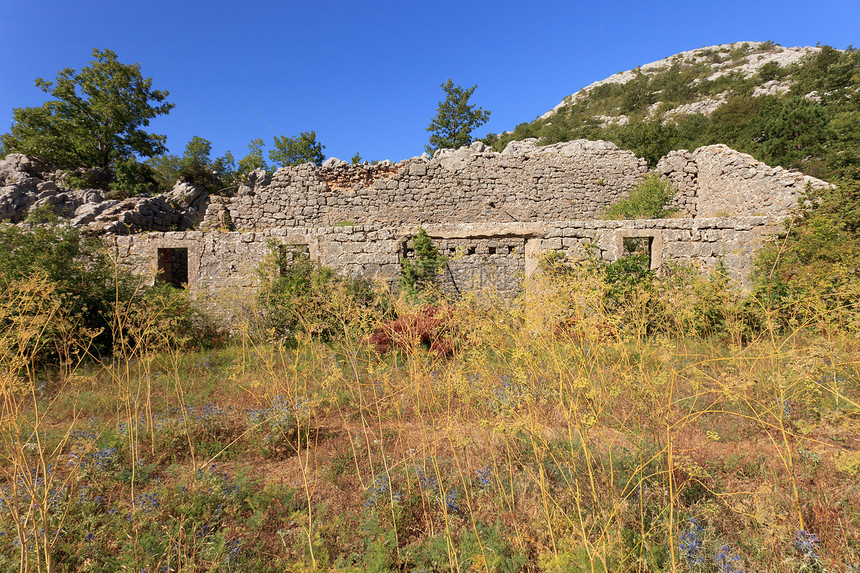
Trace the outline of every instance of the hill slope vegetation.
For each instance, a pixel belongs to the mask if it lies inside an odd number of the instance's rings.
[[[529,123],[520,124],[514,131],[486,137],[485,141],[501,151],[508,142],[536,136],[543,145],[582,138],[608,140],[654,163],[670,150],[722,143],[771,164],[800,170],[824,179],[858,178],[860,168],[860,74],[860,54],[853,47],[843,51],[828,47],[784,48],[771,42],[748,42],[707,47],[683,53],[601,80],[564,99],[557,107]]]

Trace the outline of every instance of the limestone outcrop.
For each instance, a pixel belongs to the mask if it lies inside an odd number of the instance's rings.
[[[97,232],[123,234],[146,231],[170,231],[192,227],[199,222],[208,202],[208,194],[201,188],[185,183],[178,182],[170,192],[154,197],[141,196],[123,200],[107,200],[100,189],[73,189],[63,186],[63,176],[61,172],[48,172],[46,166],[21,154],[9,154],[0,161],[0,220],[15,223],[23,221],[32,210],[48,208],[58,216],[69,220],[70,224],[77,227],[85,226]]]

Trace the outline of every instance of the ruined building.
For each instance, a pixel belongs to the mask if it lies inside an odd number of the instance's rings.
[[[633,249],[648,252],[654,270],[668,261],[697,261],[707,267],[721,260],[740,283],[747,282],[756,251],[767,236],[777,233],[804,188],[824,186],[825,182],[779,168],[773,168],[722,145],[669,153],[655,168],[660,175],[673,181],[677,191],[672,203],[679,215],[659,220],[600,220],[607,207],[623,198],[649,171],[644,160],[607,142],[581,140],[540,147],[529,141],[513,142],[500,154],[479,143],[459,150],[441,150],[431,159],[425,155],[396,163],[352,165],[331,158],[321,167],[309,164],[280,169],[273,174],[255,170],[234,197],[210,196],[182,183],[165,196],[106,202],[95,192],[74,192],[28,174],[23,156],[9,156],[0,194],[0,218],[16,221],[28,208],[50,203],[74,223],[104,232],[118,251],[127,253],[139,271],[177,285],[185,284],[196,294],[230,291],[243,296],[255,290],[255,269],[268,252],[270,242],[306,252],[322,264],[349,272],[397,280],[401,258],[409,256],[409,239],[423,226],[449,260],[444,279],[448,291],[494,289],[504,293],[518,290],[523,277],[533,272],[543,251],[554,250],[576,259],[585,243],[593,243],[603,258],[613,261]]]

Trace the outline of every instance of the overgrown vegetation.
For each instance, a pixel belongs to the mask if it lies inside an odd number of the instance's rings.
[[[375,294],[372,281],[363,278],[346,276],[311,260],[304,246],[278,244],[273,242],[270,246],[270,254],[259,270],[260,284],[259,301],[261,313],[260,320],[254,330],[262,339],[294,347],[302,336],[327,341],[366,331],[385,314],[387,303]]]
[[[469,299],[442,304],[455,353],[428,352],[405,328],[395,351],[382,358],[355,330],[295,336],[291,349],[240,336],[235,345],[208,351],[184,351],[175,345],[125,345],[108,361],[84,363],[58,372],[21,368],[32,356],[4,345],[0,453],[0,562],[4,569],[79,571],[184,569],[236,571],[335,570],[663,571],[672,569],[797,571],[804,567],[839,571],[860,558],[855,456],[860,410],[860,345],[846,329],[819,331],[820,323],[746,331],[745,318],[736,312],[739,295],[727,282],[679,270],[670,277],[633,281],[610,297],[619,278],[581,263],[535,280],[521,297],[504,305]],[[309,303],[309,316],[347,325],[355,310],[335,297]],[[65,311],[19,298],[15,308],[29,307],[33,326],[53,320]],[[12,328],[4,313],[4,337],[24,335],[20,322]],[[415,308],[400,301],[397,310],[404,317]],[[645,329],[638,316],[649,316],[655,328]]]
[[[609,207],[603,215],[604,219],[657,219],[669,216],[673,211],[668,207],[675,193],[672,182],[662,179],[657,173],[652,173],[644,178],[642,182],[629,192],[627,197]]]
[[[411,256],[405,256],[401,258],[401,277],[400,286],[406,297],[417,302],[433,300],[437,297],[439,288],[438,283],[439,276],[447,264],[447,259],[439,253],[438,249],[424,229],[420,228],[410,242]]]
[[[185,292],[165,286],[147,287],[129,271],[123,253],[108,248],[101,237],[88,235],[78,229],[44,221],[23,226],[0,224],[0,304],[7,310],[1,327],[12,331],[39,319],[27,310],[31,307],[53,309],[53,318],[40,327],[37,338],[30,339],[28,349],[18,348],[15,352],[27,352],[34,364],[73,363],[88,356],[110,356],[118,345],[144,343],[158,337],[169,337],[180,346],[209,347],[219,339],[218,329],[191,305]],[[14,338],[6,338],[9,351],[15,348]]]
[[[54,363],[46,347],[87,348],[90,333],[66,328],[80,311],[65,303],[62,265],[79,259],[63,229],[39,228],[40,253],[8,249],[0,326],[0,568],[33,571],[199,570],[203,571],[364,570],[623,571],[844,570],[860,558],[860,492],[856,485],[860,428],[860,351],[856,302],[814,283],[833,280],[815,260],[856,245],[856,187],[816,197],[761,263],[786,288],[782,299],[773,283],[746,294],[719,267],[704,275],[695,265],[670,267],[658,276],[632,244],[630,256],[609,264],[592,252],[574,264],[559,253],[547,255],[544,269],[515,300],[468,297],[419,307],[401,297],[387,313],[380,294],[312,263],[301,248],[276,245],[261,271],[262,295],[231,344],[207,350],[195,345],[179,317],[192,304],[167,286],[109,307],[114,336],[110,357],[83,352]],[[856,292],[858,277],[847,269],[850,251],[837,288]]]
[[[785,233],[761,253],[757,270],[758,297],[767,301],[768,307],[774,309],[782,325],[795,325],[810,322],[831,324],[831,328],[856,331],[860,325],[857,321],[860,308],[860,270],[857,263],[860,252],[860,181],[849,181],[828,189],[808,193],[798,210],[797,216],[787,222]]]

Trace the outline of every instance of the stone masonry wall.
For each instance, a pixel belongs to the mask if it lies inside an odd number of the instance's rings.
[[[204,231],[146,233],[109,237],[115,248],[136,260],[137,270],[155,276],[159,261],[187,256],[188,282],[192,292],[209,301],[230,295],[241,301],[252,300],[257,285],[255,271],[269,251],[269,243],[298,246],[323,265],[396,283],[402,258],[410,256],[409,240],[422,226],[449,260],[439,282],[448,294],[490,290],[509,297],[520,290],[523,278],[536,271],[541,254],[552,249],[573,260],[582,256],[585,245],[592,245],[605,260],[616,260],[635,248],[649,251],[652,269],[661,269],[666,261],[691,262],[711,269],[721,260],[739,284],[748,284],[755,254],[767,236],[776,234],[805,186],[824,186],[822,181],[766,165],[721,145],[670,153],[660,161],[655,171],[673,182],[676,192],[673,202],[681,217],[668,219],[611,221],[598,219],[607,206],[626,196],[648,171],[645,162],[609,143],[577,141],[542,147],[528,141],[511,143],[502,154],[489,151],[480,143],[458,150],[442,150],[432,159],[425,156],[397,163],[355,166],[330,159],[320,168],[310,164],[281,169],[272,175],[255,170],[235,197],[190,198],[187,192],[172,200],[193,218],[202,213]]]
[[[469,291],[492,291],[508,296],[518,292],[524,278],[534,272],[543,253],[554,249],[573,259],[580,257],[584,243],[593,243],[602,257],[611,261],[625,255],[624,239],[630,237],[644,238],[650,243],[652,268],[659,269],[668,261],[687,261],[713,268],[721,258],[740,284],[747,283],[755,254],[765,238],[781,230],[781,219],[773,217],[738,217],[620,221],[585,220],[489,224],[439,224],[426,226],[427,232],[450,261],[441,279],[443,288],[453,294]],[[187,249],[189,287],[195,295],[229,314],[227,300],[246,301],[253,299],[257,283],[256,269],[270,250],[269,243],[305,247],[311,258],[323,264],[346,272],[393,282],[399,278],[401,258],[408,255],[409,240],[418,231],[416,226],[386,227],[367,226],[276,229],[248,232],[199,231],[152,233],[110,237],[111,244],[125,260],[132,261],[136,271],[153,279],[158,269],[159,249]]]
[[[308,164],[280,169],[270,177],[261,171],[232,198],[212,197],[203,224],[212,228],[223,227],[228,220],[236,230],[257,230],[271,228],[329,226],[340,224],[374,225],[435,224],[451,222],[540,221],[562,218],[579,219],[595,218],[637,184],[647,169],[646,162],[608,142],[575,141],[546,147],[530,145],[511,146],[502,153],[491,152],[481,142],[460,150],[443,150],[430,159],[426,156],[410,159],[397,164],[353,165],[331,159],[321,168]]]
[[[330,158],[321,168],[311,164],[279,169],[272,176],[259,169],[233,198],[211,197],[203,215],[203,228],[224,228],[245,230],[346,225],[426,225],[452,223],[530,222],[597,219],[610,205],[626,197],[648,171],[645,161],[609,142],[581,140],[540,147],[531,140],[510,143],[503,153],[493,152],[480,143],[458,150],[441,150],[431,159],[425,155],[395,164],[353,165]],[[817,187],[827,185],[822,181],[780,168],[773,168],[720,144],[689,151],[672,151],[657,164],[656,172],[673,182],[676,192],[672,205],[682,216],[695,217],[767,215],[786,216],[807,184]]]
[[[766,215],[787,215],[807,186],[821,188],[829,185],[824,181],[778,167],[771,167],[746,154],[738,152],[722,144],[701,147],[693,152],[684,150],[672,151],[659,161],[655,171],[674,182],[677,191],[675,205],[682,210],[699,217]]]

